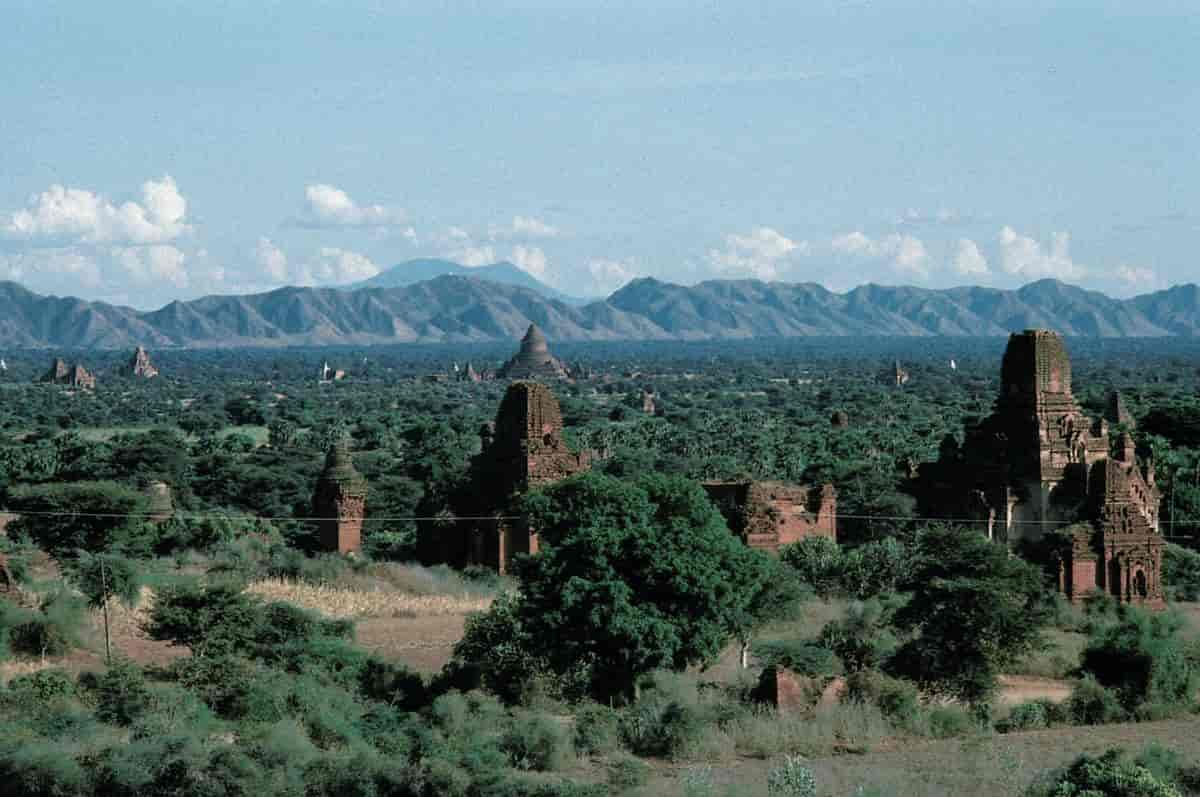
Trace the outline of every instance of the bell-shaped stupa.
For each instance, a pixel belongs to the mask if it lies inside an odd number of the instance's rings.
[[[546,337],[535,323],[531,323],[522,341],[518,353],[499,370],[498,377],[506,379],[563,379],[567,377],[566,368],[550,354]]]

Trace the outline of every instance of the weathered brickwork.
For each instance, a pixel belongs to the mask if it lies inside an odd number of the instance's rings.
[[[925,512],[972,521],[991,538],[1014,546],[1039,540],[1049,532],[1070,527],[1071,545],[1063,561],[1060,583],[1064,593],[1076,602],[1096,591],[1106,592],[1123,601],[1151,605],[1162,604],[1160,579],[1162,542],[1158,521],[1159,496],[1151,463],[1138,463],[1132,438],[1122,433],[1111,456],[1108,421],[1086,416],[1072,394],[1070,361],[1060,336],[1046,330],[1029,330],[1011,336],[1002,364],[1001,391],[991,416],[967,428],[961,447],[952,438],[943,443],[939,461],[921,467],[916,490]]]
[[[818,488],[765,481],[744,481],[740,482],[708,482],[701,485],[724,517],[731,530],[751,547],[773,553],[782,545],[793,544],[809,537],[821,536],[836,540],[837,493],[831,483]]]
[[[327,455],[325,467],[317,483],[313,499],[314,517],[319,518],[319,538],[323,550],[343,553],[356,552],[361,549],[361,536],[368,490],[366,481],[354,467],[347,441],[340,441],[331,447]]]

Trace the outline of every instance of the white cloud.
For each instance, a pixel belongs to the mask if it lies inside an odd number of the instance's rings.
[[[1135,291],[1151,291],[1160,288],[1162,284],[1157,272],[1153,268],[1141,266],[1134,266],[1123,264],[1115,269],[1114,276],[1129,289]]]
[[[1044,249],[1042,244],[1032,238],[1019,235],[1011,226],[1005,226],[1000,233],[1000,266],[1006,273],[1028,279],[1038,279],[1048,277],[1077,281],[1086,275],[1087,270],[1072,260],[1069,253],[1069,233],[1057,232],[1052,234],[1049,247]]]
[[[795,242],[772,228],[759,227],[746,234],[728,234],[724,237],[725,249],[710,249],[707,255],[708,262],[719,272],[736,275],[749,275],[761,280],[771,280],[779,277],[781,261],[790,256],[807,254],[810,248],[807,242]]]
[[[6,278],[31,285],[36,289],[53,292],[60,295],[74,293],[73,285],[94,288],[100,286],[103,282],[100,265],[97,260],[71,248],[41,249],[29,252],[0,255],[0,264]]]
[[[959,239],[955,256],[953,262],[954,271],[960,275],[969,276],[975,276],[989,274],[990,270],[986,259],[975,242],[969,239]]]
[[[608,294],[623,286],[637,276],[628,266],[618,261],[603,259],[592,259],[587,265],[588,273],[591,279],[592,292]]]
[[[114,244],[152,244],[170,242],[191,230],[185,222],[187,203],[173,179],[166,174],[161,180],[145,182],[142,187],[142,203],[130,201],[117,205],[95,192],[54,184],[46,191],[30,198],[27,208],[12,213],[0,228],[5,237],[43,246]]]
[[[911,224],[934,224],[949,225],[962,224],[971,221],[969,217],[956,210],[944,207],[932,212],[922,211],[911,207],[894,220],[898,225]]]
[[[340,283],[360,281],[375,276],[381,269],[365,256],[355,252],[333,247],[322,247],[314,264],[314,273],[324,282]]]
[[[547,268],[547,259],[545,253],[538,247],[515,246],[512,252],[510,260],[517,266],[538,279],[542,279],[546,276]]]
[[[879,239],[873,239],[859,230],[833,238],[830,245],[835,252],[858,257],[888,260],[894,271],[904,274],[911,274],[922,279],[928,279],[931,274],[930,259],[923,241],[911,235],[893,233]]]
[[[469,267],[476,267],[493,264],[497,261],[495,250],[490,246],[476,246],[468,244],[447,253],[447,258],[462,265]]]
[[[306,187],[305,192],[306,203],[304,216],[299,221],[300,225],[315,228],[361,228],[394,226],[404,222],[405,215],[402,210],[379,205],[359,205],[343,190],[328,184],[313,184]]]
[[[560,233],[559,229],[536,218],[517,215],[513,219],[511,225],[499,225],[493,224],[488,226],[488,237],[493,240],[516,238],[533,239],[558,237]]]
[[[189,276],[184,267],[187,257],[182,251],[171,245],[166,244],[143,247],[127,247],[115,248],[110,252],[114,262],[122,268],[135,285],[149,285],[166,282],[178,288],[186,288],[190,282]]]
[[[281,283],[286,281],[288,276],[288,259],[284,252],[266,237],[260,237],[254,251],[255,261],[269,279],[273,282]]]

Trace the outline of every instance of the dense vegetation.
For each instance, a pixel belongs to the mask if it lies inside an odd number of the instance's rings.
[[[594,373],[592,378],[556,387],[572,444],[600,452],[595,471],[526,496],[519,508],[541,528],[542,552],[519,562],[512,577],[418,571],[463,593],[496,596],[489,609],[472,616],[445,669],[426,676],[355,641],[355,622],[323,616],[246,588],[265,580],[326,586],[409,577],[418,519],[440,515],[463,484],[482,424],[493,416],[504,385],[428,378],[467,360],[486,364],[505,353],[492,347],[155,353],[164,376],[146,382],[121,376],[114,356],[93,355],[101,384],[93,394],[27,383],[48,358],[28,353],[10,356],[0,404],[0,507],[19,514],[1,544],[21,588],[0,601],[0,656],[13,667],[0,694],[0,776],[11,794],[559,795],[650,792],[661,760],[700,760],[722,747],[772,762],[768,786],[777,794],[822,794],[805,762],[792,756],[890,736],[947,737],[1186,716],[1193,710],[1199,652],[1182,613],[1152,614],[1095,601],[1084,611],[1061,605],[1041,570],[970,532],[916,517],[907,477],[992,402],[1003,340],[934,340],[915,350],[895,341],[561,347],[560,354]],[[1172,600],[1193,602],[1200,593],[1200,558],[1192,539],[1200,514],[1200,404],[1195,352],[1189,343],[1072,343],[1077,393],[1089,411],[1100,412],[1108,389],[1121,388],[1139,423],[1139,446],[1157,462],[1169,546],[1164,575]],[[836,484],[842,547],[817,538],[786,549],[777,560],[741,546],[695,481],[747,477]],[[371,488],[363,557],[317,555],[310,496],[327,446],[346,435]],[[1195,787],[1193,762],[1164,761],[1163,755],[1086,757],[1030,786],[1048,794],[1173,794]],[[98,646],[88,626],[117,606],[138,607],[146,639],[178,644],[185,655],[153,663],[131,660],[118,643],[109,663],[80,665],[71,652]],[[1054,638],[1082,640],[1055,674],[1072,679],[1070,699],[999,706],[997,677],[1049,657]],[[763,703],[772,667],[792,671],[815,698],[811,714],[789,720]],[[727,651],[749,650],[754,668],[724,678],[705,677]],[[170,485],[174,512],[166,522],[153,518],[152,482]],[[688,794],[712,794],[721,784],[691,768],[679,784]],[[347,380],[317,385],[318,368],[324,359],[351,372]],[[821,707],[815,701],[834,677],[845,679],[839,705]],[[912,376],[901,389],[887,378],[897,356]],[[1141,791],[1113,791],[1110,782],[1150,784]],[[849,414],[847,429],[829,424],[835,409]],[[644,391],[654,393],[658,412],[642,412]]]

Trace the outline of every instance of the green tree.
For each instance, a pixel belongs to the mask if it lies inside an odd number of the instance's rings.
[[[9,536],[26,536],[41,548],[58,557],[71,559],[79,549],[95,552],[114,546],[131,545],[140,525],[137,516],[144,512],[145,498],[141,493],[123,485],[112,482],[75,482],[18,487],[9,494],[9,508],[20,516],[8,528]]]
[[[1169,705],[1186,705],[1190,698],[1192,669],[1178,636],[1183,621],[1176,615],[1167,613],[1148,613],[1134,607],[1120,606],[1116,623],[1097,628],[1081,655],[1081,669],[1086,673],[1093,675],[1100,684],[1115,691],[1126,710],[1133,710],[1145,702]]]
[[[537,555],[518,561],[517,571],[521,592],[518,613],[522,628],[533,640],[555,640],[544,652],[551,668],[561,674],[582,667],[589,671],[593,690],[598,696],[631,695],[638,676],[655,669],[683,670],[688,665],[712,661],[737,634],[746,632],[753,618],[748,610],[767,580],[765,556],[738,542],[699,486],[684,478],[650,475],[631,483],[589,473],[567,480],[526,498],[521,506],[533,527],[540,531],[543,547]]]
[[[973,531],[935,525],[923,531],[918,538],[911,577],[911,599],[895,615],[895,626],[914,635],[890,660],[893,667],[929,690],[959,697],[977,707],[985,707],[995,688],[997,673],[1044,643],[1041,630],[1050,617],[1050,604],[1038,568],[1010,554],[1006,547],[991,542]]]

